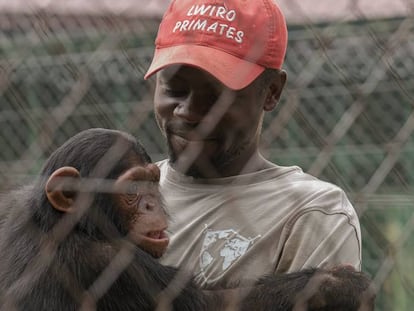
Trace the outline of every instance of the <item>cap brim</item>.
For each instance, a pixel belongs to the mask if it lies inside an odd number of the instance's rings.
[[[211,74],[225,85],[231,89],[238,90],[246,87],[252,82],[264,71],[264,67],[242,59],[219,50],[210,47],[197,45],[180,45],[156,49],[153,60],[144,78],[147,79],[158,71],[170,65],[179,64],[194,66],[204,70]]]

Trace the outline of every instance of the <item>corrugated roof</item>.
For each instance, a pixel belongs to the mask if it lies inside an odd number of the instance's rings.
[[[409,16],[414,14],[414,0],[317,0],[280,0],[279,3],[289,23],[318,22],[337,20],[354,20]]]
[[[414,0],[321,0],[317,1],[313,0],[279,0],[278,2],[284,12],[289,23],[317,22],[335,20],[346,20],[365,19],[413,15],[414,7]],[[137,16],[161,17],[167,6],[170,0],[0,0],[0,12],[5,12],[28,13],[37,12],[42,10],[65,14],[97,14],[101,15],[112,14],[117,14]]]

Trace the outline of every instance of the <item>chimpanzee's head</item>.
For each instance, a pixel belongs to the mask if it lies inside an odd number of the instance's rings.
[[[68,140],[54,152],[49,157],[43,167],[39,181],[36,185],[34,191],[42,194],[39,199],[34,215],[41,229],[48,232],[65,218],[72,222],[75,232],[98,240],[113,240],[126,237],[155,257],[162,256],[168,244],[168,238],[165,232],[167,225],[167,217],[163,207],[163,202],[158,187],[160,173],[158,167],[154,164],[141,144],[131,135],[120,131],[104,129],[90,129],[81,132]]]

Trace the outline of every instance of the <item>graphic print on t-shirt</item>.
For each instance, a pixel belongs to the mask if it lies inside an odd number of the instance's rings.
[[[206,226],[204,234],[204,238],[200,253],[199,262],[200,271],[197,278],[202,278],[204,282],[214,281],[211,277],[212,272],[211,269],[215,269],[214,275],[214,279],[220,278],[224,272],[240,258],[244,255],[254,242],[262,236],[259,235],[254,238],[246,238],[233,229],[215,230],[210,229]]]

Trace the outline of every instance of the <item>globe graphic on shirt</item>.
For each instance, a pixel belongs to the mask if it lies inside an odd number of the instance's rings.
[[[214,264],[220,266],[220,275],[224,272],[241,257],[246,253],[249,248],[259,236],[253,239],[244,237],[236,231],[232,229],[220,230],[212,230],[208,229],[205,231],[205,235],[200,254],[200,273],[203,278],[207,279],[207,273],[209,272],[209,268]],[[215,277],[219,277],[219,275],[215,275]]]

